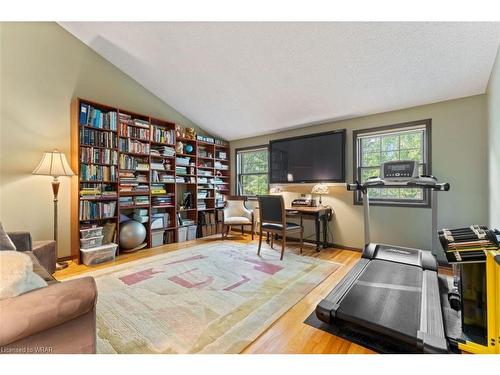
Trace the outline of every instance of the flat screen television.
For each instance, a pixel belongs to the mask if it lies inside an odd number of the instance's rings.
[[[345,182],[345,144],[346,132],[344,128],[343,130],[333,131],[308,135],[304,136],[270,141],[270,151],[269,155],[270,169],[270,184],[299,183],[336,182]]]

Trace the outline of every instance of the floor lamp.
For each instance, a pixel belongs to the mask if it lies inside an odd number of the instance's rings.
[[[74,176],[74,174],[66,159],[64,154],[56,150],[49,152],[44,152],[42,158],[37,167],[33,170],[32,174],[51,176],[53,177],[52,186],[54,210],[54,221],[53,236],[56,243],[56,253],[57,255],[58,239],[58,194],[60,182],[59,181],[59,177],[64,176]],[[60,269],[67,267],[67,262],[62,263],[57,263],[57,268]]]

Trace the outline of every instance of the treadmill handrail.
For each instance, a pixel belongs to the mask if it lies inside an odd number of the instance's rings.
[[[360,183],[359,181],[355,181],[355,183],[347,184],[347,191],[361,191],[365,193],[367,189],[376,188],[395,188],[393,187],[406,188],[417,187],[425,189],[440,191],[449,191],[450,187],[450,183],[438,183],[434,177],[430,176],[420,176],[419,178],[413,179],[406,181],[386,181],[382,179],[378,178],[373,178],[369,179],[364,183]]]

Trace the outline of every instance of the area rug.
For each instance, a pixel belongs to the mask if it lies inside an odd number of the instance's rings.
[[[279,251],[263,248],[259,257],[256,253],[256,244],[243,244],[227,240],[209,243],[143,259],[85,274],[95,277],[98,289],[97,317],[98,353],[239,353],[281,316],[340,266],[339,264],[286,252],[283,262],[279,260]]]

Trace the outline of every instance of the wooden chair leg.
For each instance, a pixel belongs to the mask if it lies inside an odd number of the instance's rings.
[[[221,232],[222,239],[224,240],[225,238],[226,225],[224,224],[223,223],[223,228]]]
[[[254,237],[254,224],[252,221],[251,228],[251,238],[253,241]]]
[[[244,235],[244,225],[241,225],[241,234]]]
[[[303,235],[304,231],[302,226],[301,228],[300,233],[300,254],[302,254],[303,250]]]
[[[273,249],[274,239],[274,233],[271,233],[270,236],[270,245],[271,249]]]
[[[261,247],[262,243],[262,240],[263,234],[261,230],[259,234],[259,238],[258,253],[256,254],[260,255]]]
[[[284,254],[286,243],[286,232],[283,232],[282,239],[282,246],[280,260],[283,260]]]

